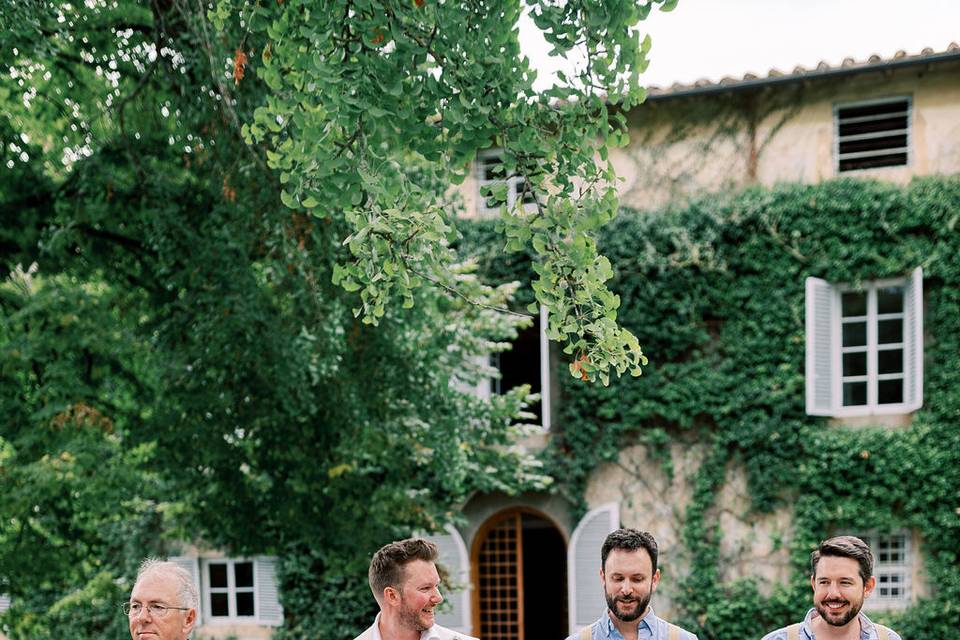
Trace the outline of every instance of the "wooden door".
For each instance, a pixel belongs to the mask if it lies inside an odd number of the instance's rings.
[[[475,597],[475,634],[484,640],[525,640],[523,618],[523,561],[521,512],[514,511],[492,520],[478,532],[478,543],[475,548],[473,565],[476,569]]]

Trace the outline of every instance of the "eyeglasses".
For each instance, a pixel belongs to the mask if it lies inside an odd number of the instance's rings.
[[[152,603],[145,605],[135,602],[125,602],[120,606],[126,616],[131,617],[139,617],[143,612],[145,608],[151,617],[162,618],[167,615],[169,610],[175,610],[188,611],[190,608],[182,607],[176,607],[168,606],[156,603]]]

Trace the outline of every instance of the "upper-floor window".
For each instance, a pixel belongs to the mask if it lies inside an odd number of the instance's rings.
[[[505,201],[508,209],[520,202],[526,208],[536,208],[535,196],[526,185],[525,177],[513,174],[508,175],[503,161],[503,151],[498,149],[482,151],[477,158],[478,205],[479,213],[486,216],[498,213],[502,204],[489,197],[488,192],[489,188],[501,185],[505,187]]]
[[[836,105],[834,109],[835,118],[835,154],[838,172],[843,172],[881,167],[909,165],[911,140],[910,130],[911,116],[911,101],[908,96],[886,99]]]
[[[169,559],[190,572],[201,597],[197,613],[197,626],[212,624],[246,624],[264,626],[279,626],[283,621],[283,610],[279,603],[278,588],[275,571],[277,558],[262,556],[246,559],[239,558],[235,559],[214,557],[204,558],[193,556],[177,556]]]
[[[207,610],[210,618],[254,618],[255,612],[254,563],[248,560],[209,560],[204,562],[208,605]]]
[[[831,284],[818,278],[808,278],[806,284],[806,369],[807,413],[814,415],[846,416],[908,413],[922,406],[922,271],[917,267],[909,278],[866,283],[859,287]]]

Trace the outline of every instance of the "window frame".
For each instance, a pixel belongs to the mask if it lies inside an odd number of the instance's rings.
[[[839,418],[864,416],[905,415],[921,408],[923,399],[923,322],[922,271],[919,267],[905,277],[866,281],[859,286],[831,283],[815,278],[806,278],[806,414]],[[902,313],[902,341],[898,344],[903,353],[903,398],[901,403],[878,404],[877,399],[878,382],[882,379],[895,378],[898,374],[878,374],[878,356],[877,329],[876,290],[891,286],[902,286],[904,290],[904,303]],[[848,406],[843,405],[842,294],[853,291],[867,292],[867,376],[867,404]],[[826,318],[821,309],[811,310],[811,304],[821,305],[825,302],[829,304],[829,326],[825,330],[821,323]],[[821,350],[820,339],[829,343],[829,363]],[[824,290],[816,291],[817,287],[829,287],[829,299],[817,298]],[[829,392],[829,407],[823,394]]]
[[[258,592],[258,583],[259,579],[256,558],[201,558],[202,594],[202,600],[205,611],[204,624],[260,624],[260,600]],[[235,568],[236,563],[250,563],[252,567],[253,584],[249,587],[235,587]],[[227,588],[212,587],[210,578],[209,567],[213,564],[227,564]],[[236,614],[236,595],[241,592],[253,594],[254,611],[252,615],[240,616]],[[212,598],[213,593],[228,593],[228,616],[213,615]]]
[[[475,163],[477,210],[479,216],[488,218],[499,214],[500,206],[491,208],[487,206],[487,200],[483,193],[484,187],[501,183],[505,183],[507,187],[507,196],[506,205],[508,210],[513,208],[522,190],[517,188],[526,180],[521,176],[513,176],[496,179],[488,179],[484,177],[484,160],[491,158],[503,158],[504,152],[503,148],[492,148],[478,152]],[[524,211],[536,211],[536,204],[528,203],[523,205]]]
[[[904,94],[872,99],[848,102],[834,102],[833,107],[833,142],[832,149],[834,173],[838,176],[854,175],[863,172],[911,167],[914,161],[913,146],[914,113],[912,95]],[[881,167],[873,167],[841,170],[840,165],[841,160],[840,147],[840,119],[839,114],[841,109],[864,107],[894,103],[901,101],[906,101],[906,163]],[[869,157],[868,154],[860,157]]]

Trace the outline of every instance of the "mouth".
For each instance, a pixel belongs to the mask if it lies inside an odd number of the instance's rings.
[[[849,603],[845,601],[832,601],[828,602],[824,602],[824,606],[831,611],[838,611],[846,607]]]

